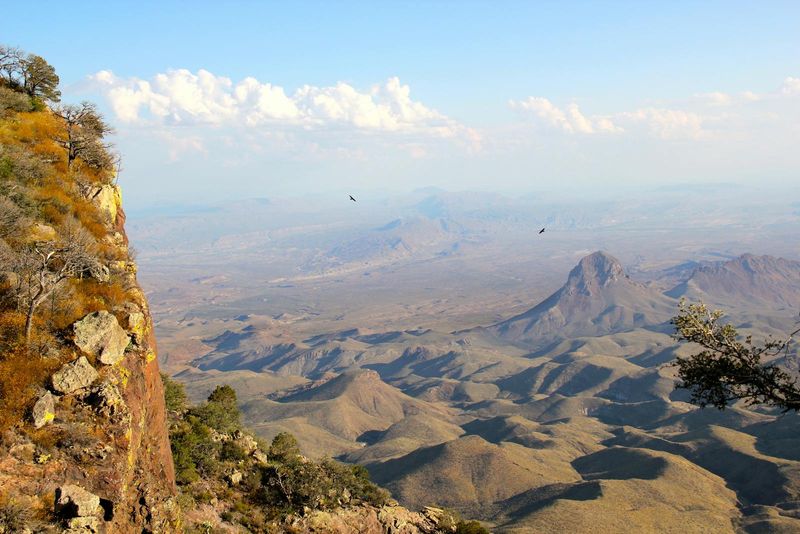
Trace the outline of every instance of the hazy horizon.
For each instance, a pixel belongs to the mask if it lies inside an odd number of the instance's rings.
[[[800,5],[781,1],[756,5],[745,2],[674,3],[644,6],[613,2],[557,5],[543,2],[395,4],[371,11],[358,2],[285,4],[240,2],[226,4],[200,3],[187,10],[180,3],[124,5],[88,2],[75,6],[49,5],[50,17],[63,22],[45,27],[18,12],[22,4],[8,6],[9,17],[18,23],[5,30],[4,41],[48,58],[60,74],[65,101],[95,100],[117,131],[113,141],[124,159],[121,181],[131,211],[150,203],[175,204],[318,192],[406,191],[429,185],[451,190],[488,190],[523,193],[550,189],[580,197],[604,190],[681,183],[725,183],[777,187],[799,182],[800,156],[793,141],[800,135],[800,35],[796,30]]]

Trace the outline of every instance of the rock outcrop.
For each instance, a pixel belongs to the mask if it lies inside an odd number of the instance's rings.
[[[331,512],[323,511],[313,511],[303,516],[290,516],[283,523],[283,532],[311,532],[323,534],[429,534],[447,532],[455,532],[455,525],[450,529],[441,523],[445,516],[441,510],[433,508],[426,509],[422,512],[413,512],[403,507],[391,505],[379,507],[362,505],[357,507],[345,508]]]
[[[100,377],[95,369],[89,362],[85,356],[81,356],[76,360],[63,366],[60,370],[55,373],[52,378],[52,386],[55,391],[62,394],[70,394],[90,386]]]
[[[73,325],[74,342],[83,352],[96,357],[101,364],[114,365],[122,359],[126,348],[130,342],[130,338],[121,326],[114,315],[106,311],[98,311],[88,315]]]

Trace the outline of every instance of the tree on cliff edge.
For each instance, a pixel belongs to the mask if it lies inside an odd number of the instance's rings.
[[[24,249],[15,258],[16,265],[14,271],[20,275],[21,281],[18,290],[18,298],[24,306],[26,315],[25,336],[26,342],[30,342],[34,318],[40,305],[58,289],[63,282],[89,271],[96,266],[97,260],[94,252],[95,242],[89,233],[76,221],[70,219],[65,224],[61,235],[57,240],[35,242]]]
[[[98,169],[110,169],[115,161],[109,150],[109,146],[103,143],[103,138],[114,130],[106,123],[94,104],[83,102],[77,105],[66,105],[57,107],[52,111],[63,121],[64,129],[53,139],[67,151],[67,168],[70,169],[78,158],[91,168]]]
[[[679,357],[673,365],[677,368],[680,381],[675,387],[691,390],[692,402],[704,407],[711,405],[721,410],[726,408],[729,402],[742,399],[749,405],[762,404],[778,408],[785,412],[800,412],[800,390],[797,377],[769,361],[775,358],[789,355],[794,335],[800,333],[800,329],[794,331],[786,338],[781,340],[767,339],[761,344],[754,343],[751,335],[740,341],[737,331],[731,324],[724,324],[720,321],[724,315],[722,311],[709,309],[702,303],[688,305],[682,300],[679,314],[671,320],[677,331],[676,337],[680,340],[698,344],[703,350],[688,357]]]

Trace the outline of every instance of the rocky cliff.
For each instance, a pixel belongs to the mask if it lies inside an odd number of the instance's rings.
[[[64,527],[71,532],[173,532],[178,530],[175,479],[166,422],[164,399],[156,354],[156,345],[146,300],[136,281],[136,263],[130,258],[118,186],[107,184],[82,189],[80,193],[107,224],[107,234],[99,240],[112,250],[115,260],[98,265],[95,282],[125,287],[124,296],[113,306],[102,306],[63,329],[57,356],[30,354],[29,358],[55,358],[59,360],[54,373],[40,384],[31,384],[36,390],[33,406],[25,419],[5,432],[2,443],[7,453],[0,461],[0,483],[5,508],[23,507],[33,511],[24,520],[27,528],[46,528],[49,522]],[[58,229],[37,222],[38,231],[57,233]]]

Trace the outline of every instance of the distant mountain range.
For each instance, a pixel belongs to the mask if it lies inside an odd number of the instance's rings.
[[[702,300],[721,304],[737,305],[746,304],[751,307],[785,308],[791,310],[800,311],[800,262],[769,256],[755,256],[748,253],[728,261],[697,267],[689,278],[667,293],[674,297],[686,297],[693,300]]]

